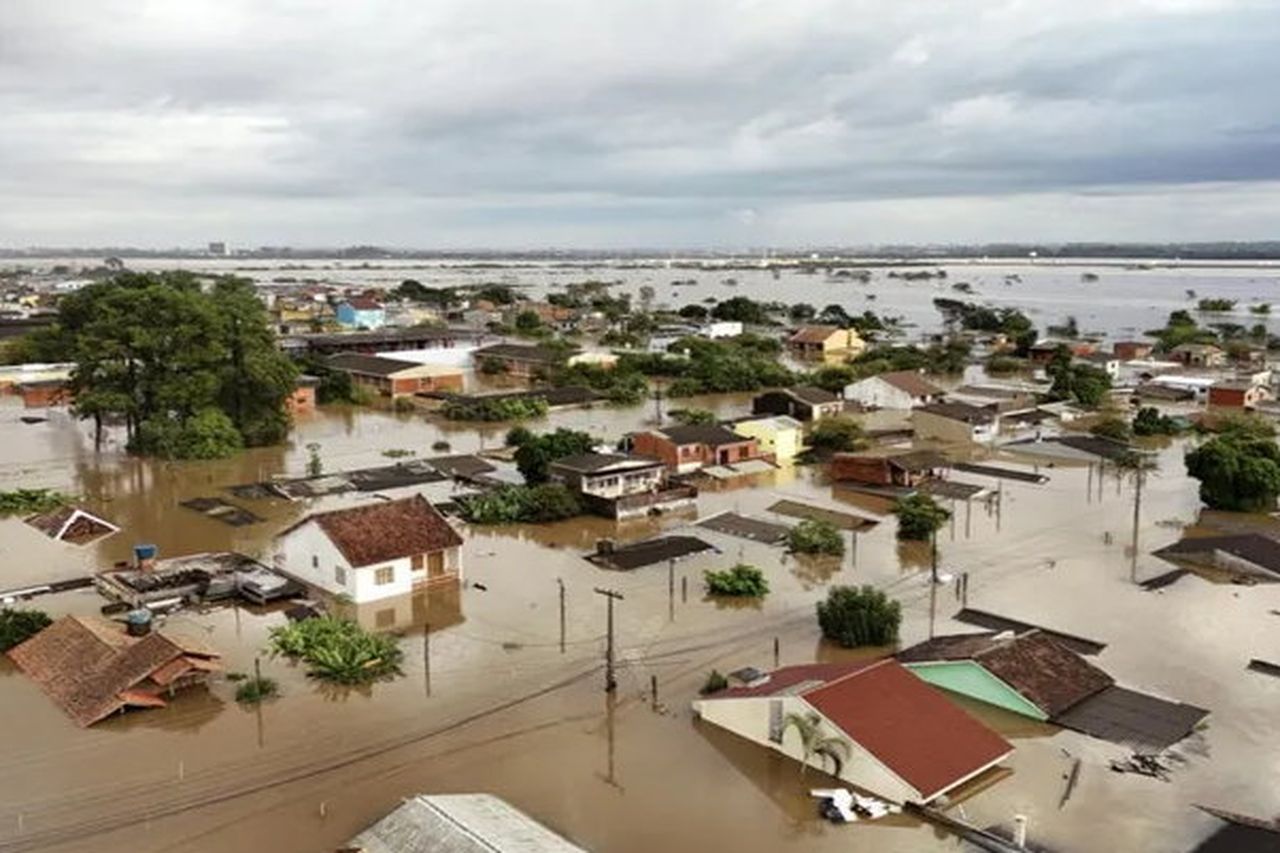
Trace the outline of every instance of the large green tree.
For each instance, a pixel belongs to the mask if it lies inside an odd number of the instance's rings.
[[[1184,456],[1188,474],[1200,481],[1200,498],[1209,508],[1249,512],[1271,511],[1275,509],[1280,491],[1280,449],[1273,435],[1255,422],[1242,420],[1225,424],[1221,432]]]

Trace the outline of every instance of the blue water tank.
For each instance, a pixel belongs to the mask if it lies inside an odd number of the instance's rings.
[[[153,544],[138,544],[134,546],[135,560],[139,561],[155,558],[158,552],[158,547]]]
[[[127,633],[132,636],[142,636],[147,634],[151,631],[152,613],[149,609],[143,608],[133,610],[129,611],[126,615],[126,623]]]

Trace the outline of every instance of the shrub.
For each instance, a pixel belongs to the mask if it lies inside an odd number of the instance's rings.
[[[396,397],[393,401],[393,411],[397,413],[411,413],[415,411],[416,407],[414,403],[410,398],[404,397]]]
[[[722,571],[704,571],[704,579],[708,593],[715,595],[742,597],[762,597],[769,592],[769,584],[762,571],[756,567],[745,564],[738,564],[730,569]]]
[[[278,695],[278,685],[274,680],[268,677],[244,678],[237,688],[235,696],[237,703],[256,705],[266,699]]]
[[[588,433],[563,428],[558,428],[553,432],[529,436],[519,445],[514,457],[518,469],[529,485],[544,482],[549,478],[549,465],[559,459],[593,450],[596,443],[594,438]]]
[[[390,679],[401,674],[400,663],[404,655],[394,637],[370,633],[353,621],[330,616],[323,616],[272,628],[269,633],[269,647],[272,654],[304,661],[308,666],[308,675],[321,680],[352,685]]]
[[[52,623],[51,618],[42,611],[2,608],[0,612],[0,652],[4,652],[20,644],[36,634]]]
[[[1235,300],[1223,298],[1201,298],[1197,304],[1197,310],[1204,312],[1229,312],[1233,310],[1237,304]]]
[[[846,648],[868,645],[886,645],[896,641],[901,620],[901,606],[899,602],[889,599],[884,592],[869,585],[858,588],[847,586],[835,586],[829,590],[827,600],[817,604],[818,621],[824,637]]]
[[[445,440],[437,440],[431,445],[432,451],[445,452],[451,450],[451,443]]]
[[[680,425],[702,425],[713,424],[717,422],[717,417],[713,411],[697,408],[674,409],[669,412],[669,416]]]
[[[1107,415],[1100,419],[1090,427],[1090,433],[1095,436],[1106,438],[1126,443],[1131,437],[1132,431],[1129,424],[1121,417],[1114,415]]]
[[[243,439],[230,417],[218,409],[208,408],[184,420],[160,414],[140,424],[137,436],[129,448],[133,451],[170,459],[217,459],[232,456],[243,447]]]
[[[809,432],[807,440],[810,447],[816,450],[835,452],[847,452],[859,449],[863,443],[863,430],[860,424],[848,417],[832,417],[819,420]]]
[[[441,409],[441,414],[449,420],[491,422],[520,420],[545,416],[550,409],[545,397],[499,397],[449,401]]]
[[[801,521],[789,531],[787,538],[788,548],[794,553],[840,556],[844,554],[845,542],[838,528],[830,522],[814,519]]]
[[[395,448],[382,451],[382,455],[387,458],[396,459],[408,457],[416,455],[415,451],[407,449]]]
[[[1139,409],[1133,420],[1132,430],[1135,435],[1140,436],[1173,435],[1179,434],[1182,430],[1178,422],[1173,418],[1163,415],[1155,407],[1144,407]]]
[[[729,684],[727,678],[717,670],[713,669],[708,674],[703,686],[699,691],[701,695],[708,695],[719,692],[728,688]]]
[[[929,495],[916,494],[896,500],[893,512],[898,516],[897,539],[917,541],[926,540],[950,518],[950,512],[941,506]]]
[[[70,502],[69,497],[51,489],[35,489],[23,488],[18,490],[0,492],[0,517],[18,514],[32,514],[46,512],[64,506]]]
[[[463,518],[467,521],[476,524],[506,524],[530,522],[536,523],[562,520],[580,515],[582,508],[577,496],[562,484],[554,483],[530,486],[514,485],[504,486],[458,500]]]
[[[508,373],[508,367],[506,363],[500,359],[490,357],[486,357],[481,360],[479,367],[481,373],[485,375],[502,375]]]

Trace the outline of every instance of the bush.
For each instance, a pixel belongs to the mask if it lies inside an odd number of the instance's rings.
[[[545,416],[549,410],[549,405],[544,397],[496,397],[449,401],[441,409],[441,414],[449,420],[492,422],[521,420]]]
[[[1246,512],[1268,512],[1275,509],[1280,490],[1280,448],[1273,437],[1263,437],[1230,425],[1227,430],[1184,455],[1188,474],[1200,481],[1199,497],[1209,508]]]
[[[997,353],[991,355],[986,359],[985,368],[989,375],[1002,375],[1014,373],[1026,367],[1026,362],[1021,359]]]
[[[595,439],[588,433],[562,428],[558,428],[552,432],[524,437],[514,456],[516,466],[528,484],[544,483],[548,478],[550,464],[565,457],[592,451],[596,443]]]
[[[208,408],[185,420],[167,416],[156,416],[142,423],[130,450],[169,459],[220,459],[233,455],[243,447],[243,438],[230,418],[219,409]]]
[[[710,695],[727,689],[729,685],[727,678],[717,670],[713,669],[708,674],[703,686],[699,691],[701,695]]]
[[[396,397],[393,401],[393,411],[397,413],[411,413],[415,411],[416,407],[413,401],[407,397]]]
[[[331,616],[323,616],[272,628],[269,633],[269,647],[272,654],[304,661],[308,666],[308,675],[321,680],[352,685],[390,679],[401,674],[400,665],[403,653],[394,637],[370,633],[352,621]]]
[[[1114,415],[1107,415],[1100,419],[1090,427],[1090,433],[1095,436],[1106,438],[1121,442],[1128,442],[1132,435],[1132,431],[1129,424],[1121,417]]]
[[[703,425],[714,424],[718,421],[715,413],[709,410],[696,408],[688,409],[674,409],[669,412],[669,416],[680,425]]]
[[[1135,435],[1140,436],[1173,435],[1179,434],[1182,430],[1177,421],[1173,418],[1163,415],[1155,407],[1142,407],[1135,416],[1132,425],[1132,430]]]
[[[808,444],[815,450],[834,452],[848,452],[858,450],[863,444],[864,431],[859,423],[847,417],[832,417],[819,420],[810,431],[807,438]]]
[[[817,604],[818,621],[824,637],[846,648],[868,645],[881,646],[896,642],[901,621],[901,607],[899,602],[889,599],[884,592],[868,585],[858,588],[847,586],[835,586],[829,590],[827,600]]]
[[[1203,298],[1198,301],[1197,310],[1204,312],[1229,312],[1233,310],[1237,304],[1235,300],[1223,298]]]
[[[477,495],[461,498],[458,502],[463,518],[470,523],[483,524],[541,523],[561,520],[574,517],[582,513],[582,508],[577,496],[562,484],[554,483],[531,486],[509,485],[490,490]]]
[[[898,516],[897,538],[902,540],[919,541],[926,540],[950,518],[950,512],[941,506],[929,495],[916,494],[896,500],[893,512]]]
[[[811,519],[802,521],[789,531],[787,541],[789,550],[795,553],[840,556],[844,555],[845,545],[844,538],[836,526],[827,521]]]
[[[69,497],[51,489],[24,489],[0,492],[0,517],[18,514],[33,514],[47,512],[66,505],[71,501]]]
[[[235,696],[237,703],[256,705],[266,699],[278,696],[278,685],[273,679],[266,677],[243,678],[237,688]]]
[[[431,447],[433,451],[444,452],[451,450],[451,444],[446,440],[438,440],[432,443]]]
[[[730,569],[722,571],[704,571],[704,580],[708,593],[715,595],[742,597],[762,597],[768,593],[769,585],[762,571],[756,567],[745,564],[738,564]]]
[[[52,623],[51,617],[41,611],[4,608],[0,608],[0,652],[5,652],[30,638]]]
[[[480,374],[493,376],[506,374],[508,371],[508,367],[505,361],[491,357],[483,357],[479,366]]]

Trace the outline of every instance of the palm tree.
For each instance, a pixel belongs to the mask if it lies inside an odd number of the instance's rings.
[[[802,754],[802,774],[806,771],[813,756],[821,756],[824,760],[824,766],[828,760],[834,767],[833,775],[839,776],[845,763],[850,757],[850,745],[844,737],[823,735],[822,721],[818,714],[811,712],[804,714],[793,712],[787,714],[784,721],[783,734],[790,728],[795,728],[801,740]]]
[[[1131,580],[1136,581],[1136,570],[1142,494],[1142,490],[1147,474],[1156,470],[1158,466],[1152,455],[1138,451],[1132,451],[1114,460],[1118,475],[1132,477],[1135,486],[1134,493],[1133,522],[1131,549]]]

